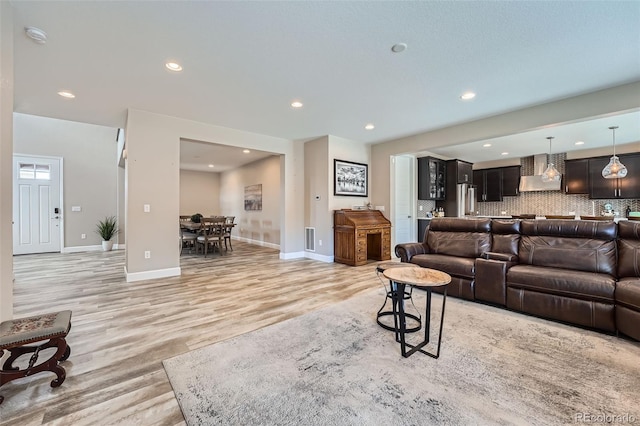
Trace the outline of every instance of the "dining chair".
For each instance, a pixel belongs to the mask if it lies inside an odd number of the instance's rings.
[[[231,232],[232,230],[235,225],[234,224],[235,216],[226,216],[225,219],[225,225],[223,235],[225,247],[225,250],[227,250],[227,241],[229,242],[229,246],[232,252],[233,250],[231,242]]]
[[[186,229],[179,223],[180,239],[180,256],[185,246],[189,246],[190,252],[195,246],[196,241],[198,234],[198,230],[193,231]]]
[[[203,231],[196,237],[196,246],[203,246],[204,257],[206,257],[209,250],[209,245],[213,251],[217,245],[220,254],[222,254],[221,245],[223,240],[224,220],[220,220],[219,218],[208,218],[206,219],[202,219],[203,227]]]

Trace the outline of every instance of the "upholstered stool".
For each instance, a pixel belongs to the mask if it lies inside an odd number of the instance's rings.
[[[63,383],[66,377],[66,371],[59,363],[66,360],[70,354],[70,349],[65,339],[70,329],[72,312],[70,310],[5,321],[0,324],[0,358],[6,349],[10,354],[0,370],[0,386],[13,380],[29,376],[44,371],[50,371],[56,374],[57,378],[51,381],[51,387],[58,387]],[[55,353],[48,359],[37,364],[39,352],[48,348],[57,348]],[[12,365],[22,355],[32,353],[27,367],[22,369]],[[37,346],[29,344],[47,340]],[[0,405],[5,397],[0,396]]]

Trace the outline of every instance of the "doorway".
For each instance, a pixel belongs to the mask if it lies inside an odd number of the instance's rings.
[[[416,227],[416,222],[414,217],[415,205],[415,181],[414,168],[415,158],[408,155],[391,156],[392,192],[393,218],[393,238],[392,247],[400,243],[415,242]]]
[[[61,252],[62,230],[62,198],[61,194],[62,180],[62,158],[52,157],[14,155],[13,160],[13,254],[27,254],[53,252]]]

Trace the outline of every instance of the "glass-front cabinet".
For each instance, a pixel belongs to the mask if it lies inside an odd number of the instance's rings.
[[[446,172],[446,161],[431,157],[420,157],[418,160],[418,200],[445,200]]]

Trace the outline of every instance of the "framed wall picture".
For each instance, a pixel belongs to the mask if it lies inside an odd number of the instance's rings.
[[[334,159],[334,195],[349,196],[355,196],[368,197],[368,165],[360,163],[351,162],[342,160]]]
[[[257,184],[244,187],[244,211],[257,211],[262,210],[262,184]]]

